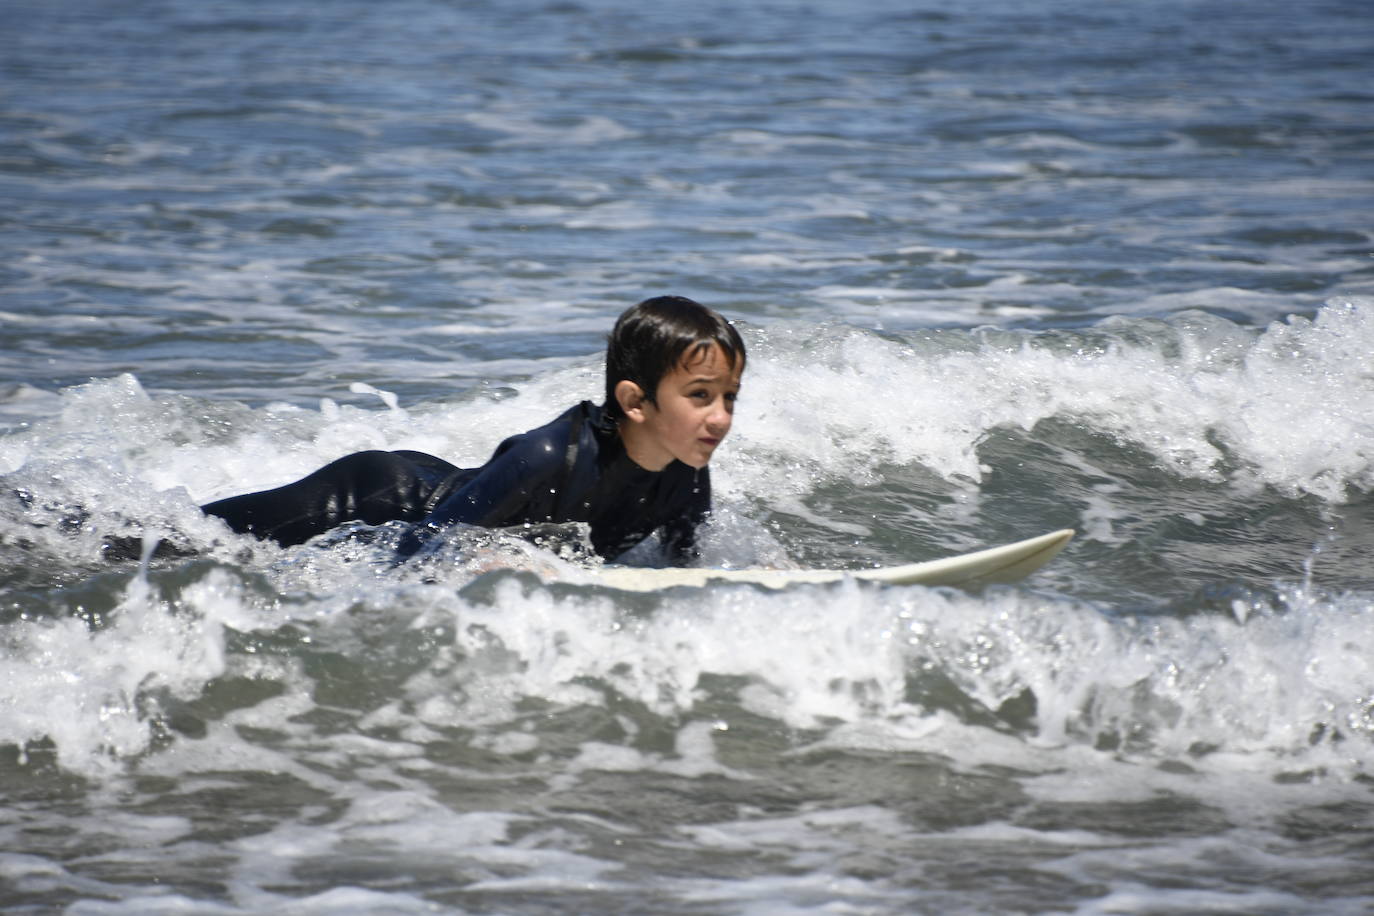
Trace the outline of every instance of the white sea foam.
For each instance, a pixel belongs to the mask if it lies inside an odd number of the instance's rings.
[[[250,629],[259,620],[222,573],[214,572],[183,591],[174,604],[156,593],[142,574],[130,579],[120,603],[101,616],[105,622],[93,627],[80,616],[46,620],[36,619],[7,631],[5,675],[9,684],[8,700],[0,714],[0,740],[20,746],[44,738],[54,741],[60,762],[76,771],[97,772],[121,766],[120,760],[145,752],[153,737],[149,722],[161,699],[195,698],[207,682],[226,671],[224,625]]]
[[[1332,502],[1343,501],[1352,489],[1374,490],[1374,425],[1364,407],[1374,400],[1367,353],[1374,352],[1374,302],[1367,300],[1333,301],[1311,321],[1296,316],[1255,334],[1203,313],[1185,313],[1166,322],[1110,321],[1075,345],[1059,336],[997,332],[903,343],[851,330],[768,329],[749,367],[733,438],[719,457],[721,489],[728,494],[804,492],[821,479],[863,479],[884,463],[923,464],[951,481],[978,482],[986,472],[977,450],[989,433],[1000,428],[1027,430],[1050,418],[1068,419],[1146,450],[1177,475],[1208,480],[1230,479],[1243,486],[1269,485],[1288,495],[1310,493]],[[1240,467],[1224,471],[1228,454]]]
[[[1312,493],[1332,502],[1374,485],[1374,428],[1360,408],[1374,397],[1365,356],[1374,346],[1374,306],[1362,299],[1328,305],[1312,322],[1296,317],[1255,334],[1197,312],[1160,325],[1136,320],[1108,322],[1083,338],[994,332],[921,338],[906,343],[849,329],[793,329],[780,325],[750,332],[753,350],[735,430],[715,461],[716,490],[728,501],[749,493],[770,493],[776,501],[804,494],[826,480],[864,480],[886,463],[923,465],[953,483],[972,486],[986,473],[978,447],[997,428],[1028,430],[1051,417],[1078,423],[1147,450],[1175,473],[1210,481],[1227,476],[1241,486],[1269,485],[1286,494]],[[467,465],[480,463],[506,434],[541,424],[576,398],[599,398],[599,372],[593,361],[553,360],[555,366],[514,387],[520,396],[498,402],[463,402],[438,408],[407,404],[379,412],[366,404],[326,401],[318,413],[282,404],[232,416],[231,435],[198,428],[190,405],[150,399],[130,376],[66,391],[61,416],[0,439],[0,466],[12,472],[34,459],[102,464],[145,478],[159,491],[183,486],[197,501],[287,482],[346,452],[367,448],[419,448]],[[1111,508],[1099,505],[1092,518],[1108,520]]]
[[[635,132],[607,117],[598,115],[585,117],[573,125],[567,126],[545,123],[517,114],[492,111],[465,113],[464,119],[481,128],[508,134],[508,139],[500,142],[511,145],[518,144],[555,142],[561,144],[600,144],[626,140],[635,137]]]
[[[1279,608],[1256,608],[1244,625],[1219,615],[1137,621],[1107,617],[1089,606],[1007,590],[983,598],[923,589],[883,590],[850,583],[778,594],[745,587],[714,590],[706,603],[695,592],[666,596],[650,616],[628,615],[609,597],[555,595],[511,579],[499,582],[488,603],[461,604],[432,612],[452,615],[459,632],[453,655],[410,682],[411,702],[462,695],[466,701],[434,707],[435,723],[509,721],[519,696],[601,705],[605,687],[667,718],[693,714],[706,675],[744,677],[738,699],[746,710],[802,729],[826,722],[873,730],[871,740],[941,747],[958,759],[967,741],[943,711],[927,709],[908,695],[913,672],[939,672],[989,712],[1029,690],[1035,699],[1033,744],[1048,750],[1077,744],[1091,753],[1105,740],[1121,754],[1206,760],[1257,754],[1279,767],[1300,760],[1333,772],[1360,772],[1374,760],[1374,727],[1365,700],[1374,689],[1374,669],[1359,658],[1360,634],[1374,610],[1368,596],[1320,597],[1294,591]],[[587,763],[615,769],[658,767],[657,758],[586,748]],[[1018,741],[1012,754],[1026,763],[1027,746]]]
[[[1316,770],[1342,780],[1374,764],[1374,722],[1368,709],[1374,670],[1359,651],[1374,608],[1368,595],[1322,596],[1294,588],[1278,607],[1254,606],[1243,623],[1222,615],[1135,620],[1107,617],[1089,605],[1009,590],[979,597],[928,589],[888,590],[851,582],[775,593],[744,586],[666,594],[648,612],[627,610],[612,593],[555,591],[515,577],[498,577],[484,596],[465,600],[440,586],[388,586],[357,577],[339,593],[285,606],[258,596],[246,580],[215,570],[161,599],[136,577],[104,627],[92,631],[76,617],[11,629],[4,667],[13,692],[0,724],[7,743],[51,737],[64,767],[97,775],[147,751],[153,738],[152,718],[165,701],[190,700],[224,673],[279,680],[287,692],[212,722],[206,739],[184,739],[142,764],[148,772],[253,768],[298,773],[311,784],[325,778],[282,753],[241,745],[239,725],[292,736],[319,766],[340,767],[361,759],[423,762],[420,744],[344,734],[322,746],[298,718],[313,707],[310,678],[293,663],[225,653],[225,626],[245,633],[294,620],[328,643],[332,631],[349,641],[368,618],[399,632],[447,625],[455,642],[434,645],[432,661],[406,682],[404,706],[388,705],[369,716],[376,726],[411,729],[416,742],[460,724],[491,736],[484,745],[499,753],[529,754],[541,746],[538,736],[513,727],[525,697],[566,707],[606,705],[610,692],[682,725],[672,754],[601,742],[586,743],[563,771],[654,771],[689,776],[714,773],[742,778],[717,758],[712,744],[731,724],[698,712],[709,677],[742,678],[736,699],[744,711],[799,729],[821,729],[835,746],[940,751],[967,766],[995,764],[1053,773],[1074,755],[1073,785],[1046,789],[1054,798],[1092,788],[1080,777],[1105,748],[1122,761],[1186,760],[1195,773],[1236,774],[1238,765],[1260,783],[1288,770]],[[924,671],[947,679],[990,715],[1028,690],[1035,698],[1029,736],[999,736],[909,692]],[[1119,775],[1104,771],[1103,790],[1120,798]],[[404,606],[417,616],[389,621]],[[1158,777],[1144,794],[1167,788]],[[357,611],[359,598],[377,610]]]
[[[223,627],[250,631],[285,619],[344,620],[350,606],[403,607],[459,624],[455,643],[406,684],[406,703],[384,714],[417,737],[460,721],[509,733],[522,697],[571,706],[604,704],[607,688],[662,716],[692,716],[708,674],[744,679],[737,699],[749,712],[801,728],[832,727],[890,742],[935,740],[950,727],[948,710],[927,708],[907,695],[912,671],[931,664],[990,712],[1029,689],[1035,699],[1034,740],[1046,747],[1111,743],[1125,753],[1183,756],[1216,744],[1218,753],[1290,756],[1339,772],[1369,762],[1371,672],[1356,649],[1372,608],[1365,594],[1325,595],[1295,587],[1224,615],[1132,620],[1107,617],[1091,605],[1014,591],[973,598],[920,589],[887,592],[850,583],[777,595],[744,587],[662,597],[645,616],[627,612],[610,594],[558,593],[514,579],[495,579],[489,599],[461,599],[340,552],[282,551],[234,537],[194,508],[197,501],[286,481],[359,447],[417,448],[475,465],[509,432],[542,424],[566,403],[599,393],[599,368],[585,360],[521,383],[514,398],[406,405],[373,386],[358,384],[355,403],[247,408],[151,397],[129,376],[64,392],[61,414],[0,438],[0,464],[45,498],[90,506],[99,523],[90,535],[69,536],[52,527],[24,532],[58,557],[91,556],[103,529],[151,521],[222,557],[251,548],[279,592],[312,595],[303,605],[274,608],[236,576],[208,576],[168,598],[134,579],[102,630],[68,617],[14,628],[5,664],[19,694],[6,712],[4,739],[18,744],[50,733],[65,764],[84,771],[151,747],[147,697],[189,699],[226,668]],[[706,541],[718,561],[777,550],[742,510],[745,492],[797,500],[830,478],[864,479],[888,462],[924,465],[973,492],[983,471],[977,448],[992,429],[1028,429],[1048,418],[1070,418],[1146,448],[1177,474],[1336,498],[1371,484],[1371,430],[1358,405],[1369,402],[1373,308],[1358,300],[1254,332],[1196,313],[1160,323],[1112,322],[1083,336],[946,333],[902,341],[844,328],[749,328],[752,355],[736,430],[716,465],[723,526]],[[708,731],[689,731],[674,755],[628,757],[618,765],[712,771]],[[1113,543],[1111,491],[1096,491],[1090,535]],[[515,753],[538,747],[518,736],[493,744]],[[53,720],[53,696],[71,713]]]

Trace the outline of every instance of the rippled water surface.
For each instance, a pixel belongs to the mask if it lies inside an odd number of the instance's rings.
[[[1364,2],[979,2],[957,6],[875,0],[678,5],[583,2],[0,2],[0,497],[0,905],[15,912],[888,913],[1361,913],[1373,906],[1374,604],[1374,15]],[[697,297],[739,322],[751,353],[735,429],[712,465],[718,511],[704,537],[705,564],[861,567],[919,560],[1072,526],[1071,548],[1024,584],[975,592],[840,583],[778,592],[724,585],[635,596],[592,585],[565,555],[501,536],[459,538],[422,564],[392,568],[388,529],[343,531],[287,551],[234,536],[195,508],[208,500],[287,482],[355,449],[416,448],[474,466],[506,435],[541,424],[578,398],[599,398],[603,335],[626,305],[664,291]],[[141,562],[109,556],[109,537],[175,544]]]

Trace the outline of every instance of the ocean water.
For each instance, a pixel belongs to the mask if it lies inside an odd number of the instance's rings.
[[[1374,905],[1374,13],[1366,2],[776,0],[659,6],[618,1],[0,0],[0,774],[0,907],[15,913],[1237,914],[1368,913]],[[718,509],[704,536],[704,564],[861,567],[920,560],[1072,526],[1067,552],[1024,583],[974,592],[845,582],[777,591],[726,585],[634,595],[588,585],[568,553],[494,533],[456,538],[422,563],[391,567],[393,528],[344,530],[289,550],[233,535],[196,505],[289,481],[355,449],[411,447],[474,466],[501,440],[600,392],[603,336],[622,308],[659,292],[694,296],[737,320],[751,352],[734,431],[712,462]],[[142,557],[110,557],[107,538],[130,538]]]

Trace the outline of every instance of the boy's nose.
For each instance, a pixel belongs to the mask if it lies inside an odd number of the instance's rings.
[[[731,424],[732,416],[723,400],[718,400],[707,418],[708,428],[715,434],[722,435],[728,430]]]

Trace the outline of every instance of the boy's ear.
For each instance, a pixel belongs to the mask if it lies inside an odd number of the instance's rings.
[[[646,400],[643,390],[634,382],[627,380],[621,380],[615,386],[614,393],[621,410],[625,417],[635,422],[641,422],[645,419],[644,412],[644,407]]]

